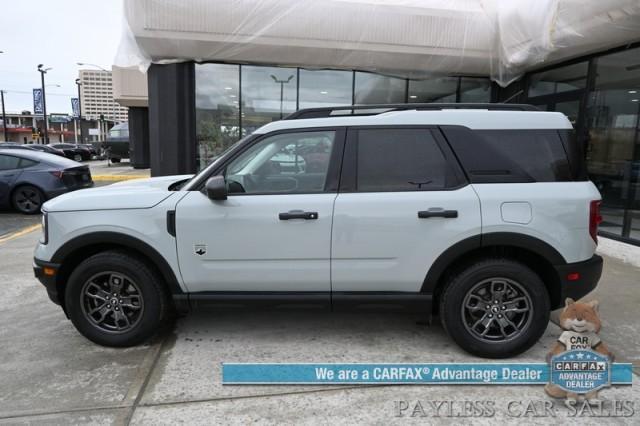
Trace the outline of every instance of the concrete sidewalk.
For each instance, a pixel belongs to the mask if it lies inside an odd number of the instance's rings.
[[[38,237],[37,231],[0,245],[0,283],[3,293],[0,303],[0,423],[17,424],[103,423],[126,424],[244,424],[248,423],[273,424],[383,424],[436,422],[440,424],[478,423],[483,424],[535,422],[539,424],[590,424],[601,421],[611,424],[637,424],[640,417],[640,381],[634,376],[633,387],[618,387],[602,391],[601,397],[608,400],[636,400],[636,414],[626,418],[567,418],[567,409],[556,401],[557,418],[519,418],[511,416],[507,410],[508,400],[543,401],[547,399],[540,386],[221,386],[221,362],[483,362],[459,350],[438,324],[427,326],[409,315],[296,312],[256,312],[194,313],[177,321],[175,328],[149,344],[129,349],[110,349],[97,346],[78,334],[59,307],[48,301],[44,288],[33,277],[31,269],[32,250]],[[605,274],[597,293],[601,303],[604,328],[600,336],[618,355],[618,361],[640,361],[640,355],[637,276],[639,269],[607,258]],[[432,401],[495,401],[496,415],[488,418],[424,417],[397,417],[396,402]],[[535,347],[511,362],[541,362],[561,331],[550,323],[546,333]]]

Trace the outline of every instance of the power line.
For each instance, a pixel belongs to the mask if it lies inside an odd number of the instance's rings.
[[[32,92],[30,91],[10,90],[7,90],[3,89],[5,93],[14,93],[32,95]],[[59,93],[47,93],[47,96],[63,96],[72,97],[76,94]]]

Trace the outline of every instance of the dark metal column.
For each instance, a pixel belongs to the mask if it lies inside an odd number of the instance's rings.
[[[128,112],[129,138],[131,157],[131,163],[134,168],[138,169],[150,167],[150,155],[149,132],[149,121],[148,108],[144,107],[129,107]]]
[[[148,110],[149,128],[149,144],[151,175],[156,176],[195,173],[196,169],[195,87],[194,63],[178,63],[162,65],[152,64],[148,71],[148,88],[149,106]]]

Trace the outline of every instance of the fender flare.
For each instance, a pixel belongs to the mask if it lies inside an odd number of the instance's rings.
[[[432,264],[426,276],[421,289],[421,293],[433,294],[443,274],[449,266],[466,254],[483,247],[499,246],[514,247],[532,252],[543,258],[551,265],[565,265],[566,261],[562,255],[552,246],[540,239],[529,235],[519,233],[507,232],[496,232],[479,235],[476,235],[462,240],[453,245],[443,252]]]
[[[170,291],[174,295],[184,293],[179,283],[173,270],[161,254],[155,249],[147,243],[135,237],[121,233],[115,232],[99,231],[80,235],[66,242],[56,251],[52,257],[51,262],[64,266],[65,259],[70,255],[85,247],[102,244],[114,245],[132,249],[142,254],[156,266],[161,274],[165,279]]]

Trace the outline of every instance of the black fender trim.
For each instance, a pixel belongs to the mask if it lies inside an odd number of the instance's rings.
[[[502,246],[515,247],[533,252],[545,259],[553,266],[566,265],[566,261],[558,251],[547,243],[537,238],[525,234],[505,232],[497,232],[473,236],[460,241],[447,249],[435,260],[428,272],[421,288],[421,293],[432,294],[435,290],[442,275],[451,264],[467,253],[483,247]]]
[[[93,232],[76,237],[63,244],[54,254],[50,262],[60,264],[63,268],[65,259],[70,255],[85,247],[102,244],[119,246],[132,249],[142,254],[150,260],[158,269],[161,274],[165,279],[171,294],[184,294],[173,271],[162,255],[151,246],[137,238],[124,234],[116,232]]]

